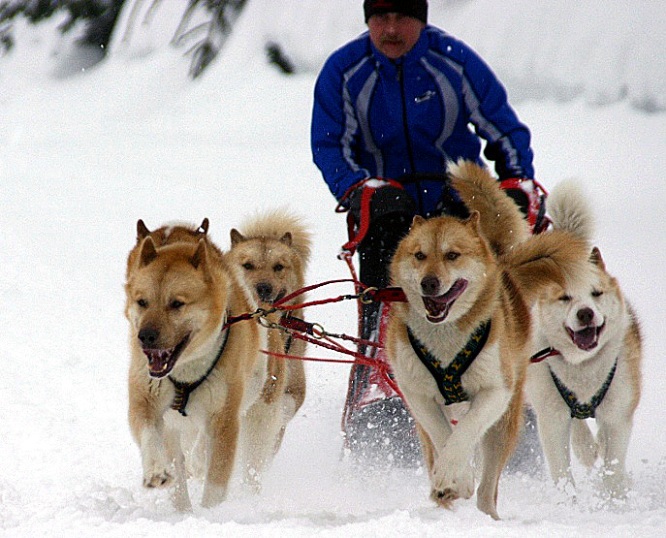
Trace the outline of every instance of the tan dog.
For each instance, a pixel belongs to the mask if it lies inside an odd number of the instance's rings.
[[[540,438],[553,480],[562,488],[573,494],[574,486],[569,447],[571,439],[574,452],[583,464],[591,467],[600,455],[603,460],[601,474],[606,491],[613,498],[624,498],[629,486],[625,463],[632,427],[634,413],[640,399],[641,383],[641,336],[636,315],[626,302],[618,282],[607,271],[599,250],[595,247],[591,253],[587,278],[578,286],[562,286],[554,284],[541,295],[535,310],[540,348],[548,348],[555,354],[529,368],[527,387],[528,396],[536,412]],[[593,232],[592,212],[580,188],[574,182],[564,182],[557,185],[549,197],[549,210],[555,228],[565,230],[589,241]],[[595,439],[585,419],[595,417],[598,429]]]
[[[400,243],[391,264],[392,282],[406,293],[407,303],[398,303],[392,308],[388,331],[387,353],[399,386],[417,423],[431,483],[431,498],[446,508],[457,498],[470,498],[474,491],[474,473],[471,464],[477,445],[481,445],[482,471],[476,500],[479,509],[497,519],[497,493],[500,474],[515,446],[522,422],[523,385],[532,345],[530,306],[538,291],[553,282],[562,282],[575,277],[585,263],[587,244],[561,233],[531,237],[521,214],[487,171],[473,164],[463,162],[450,168],[453,184],[471,211],[471,216],[465,221],[446,216],[426,220],[416,217],[409,233]],[[469,409],[454,427],[447,418],[446,403],[468,401]]]
[[[305,286],[305,274],[311,251],[311,236],[301,219],[283,210],[274,210],[253,218],[240,227],[242,231],[231,229],[231,248],[227,255],[228,261],[262,308],[269,310],[276,301]],[[299,360],[276,358],[272,356],[268,358],[268,377],[260,398],[250,411],[251,415],[260,416],[269,437],[275,439],[274,445],[259,446],[253,451],[257,458],[252,464],[258,473],[269,464],[275,452],[279,449],[287,425],[301,406],[305,398],[306,382],[303,362]],[[268,329],[268,348],[270,352],[303,357],[306,343],[276,329]],[[268,321],[274,323],[279,321],[280,311],[268,315]],[[304,301],[304,296],[300,295],[287,303],[292,304]],[[303,318],[302,309],[298,309],[291,312],[298,318]]]
[[[164,487],[173,485],[172,499],[178,510],[192,509],[187,487],[185,454],[190,454],[189,445],[198,436],[203,449],[205,479],[202,504],[209,507],[225,500],[230,479],[240,453],[239,436],[242,428],[248,428],[245,412],[258,398],[266,378],[266,360],[259,350],[264,346],[259,327],[255,322],[245,321],[226,326],[226,321],[241,314],[254,311],[256,307],[250,295],[227,267],[219,250],[206,235],[207,220],[198,228],[180,225],[163,227],[151,233],[139,220],[137,243],[128,256],[126,286],[126,316],[130,323],[129,419],[132,434],[140,449],[143,467],[143,482],[146,487]]]

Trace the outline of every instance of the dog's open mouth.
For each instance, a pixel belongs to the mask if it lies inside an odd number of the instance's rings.
[[[578,331],[574,331],[566,326],[566,330],[574,344],[581,350],[585,351],[589,351],[597,347],[599,341],[599,337],[605,327],[605,323],[599,326],[595,326],[587,327]]]
[[[148,367],[150,376],[158,379],[167,376],[172,370],[175,365],[178,358],[186,346],[189,340],[189,334],[176,346],[169,349],[156,349],[142,348],[148,360]]]
[[[464,279],[457,279],[447,292],[437,297],[423,296],[422,299],[427,312],[426,317],[431,323],[439,323],[446,319],[454,303],[462,294],[468,285],[468,281]]]

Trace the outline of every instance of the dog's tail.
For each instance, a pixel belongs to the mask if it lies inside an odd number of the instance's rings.
[[[595,438],[586,421],[582,420],[572,420],[572,445],[575,456],[582,464],[589,468],[593,466],[598,456],[599,450],[599,446]]]
[[[459,193],[463,201],[470,211],[477,210],[481,217],[480,223],[482,232],[496,254],[500,255],[510,252],[514,247],[527,239],[530,235],[529,227],[523,215],[513,200],[500,188],[499,183],[492,175],[488,169],[469,161],[460,160],[456,163],[450,163],[447,168],[452,185]]]
[[[291,237],[291,245],[297,251],[306,267],[311,257],[312,243],[312,236],[303,218],[289,211],[285,208],[278,208],[258,214],[245,221],[239,230],[246,239],[260,238],[281,240],[288,233]]]
[[[524,295],[529,304],[533,304],[539,294],[550,286],[555,285],[563,287],[571,285],[578,285],[585,277],[593,266],[588,262],[590,249],[589,243],[580,237],[560,230],[554,230],[548,233],[531,236],[499,260]]]
[[[595,226],[593,212],[586,196],[579,182],[569,178],[559,183],[552,189],[548,199],[548,210],[555,229],[569,232],[587,241],[592,241]]]

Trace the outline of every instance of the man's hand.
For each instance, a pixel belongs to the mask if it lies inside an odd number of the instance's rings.
[[[537,234],[545,230],[548,226],[549,222],[545,214],[545,203],[547,194],[543,188],[533,179],[510,178],[501,181],[500,185],[509,197],[513,199],[525,216],[533,233]]]

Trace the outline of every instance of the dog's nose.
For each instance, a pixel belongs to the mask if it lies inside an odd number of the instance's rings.
[[[258,283],[256,286],[256,291],[258,296],[261,300],[266,302],[270,300],[273,290],[271,284],[267,283]]]
[[[438,294],[440,285],[439,279],[436,276],[430,275],[422,278],[421,284],[422,294],[425,296],[434,296]]]
[[[159,331],[153,327],[146,327],[139,331],[138,337],[142,344],[144,348],[153,348],[159,337]]]
[[[577,313],[577,319],[582,325],[587,326],[591,324],[594,318],[594,313],[592,309],[588,307],[580,309]]]

